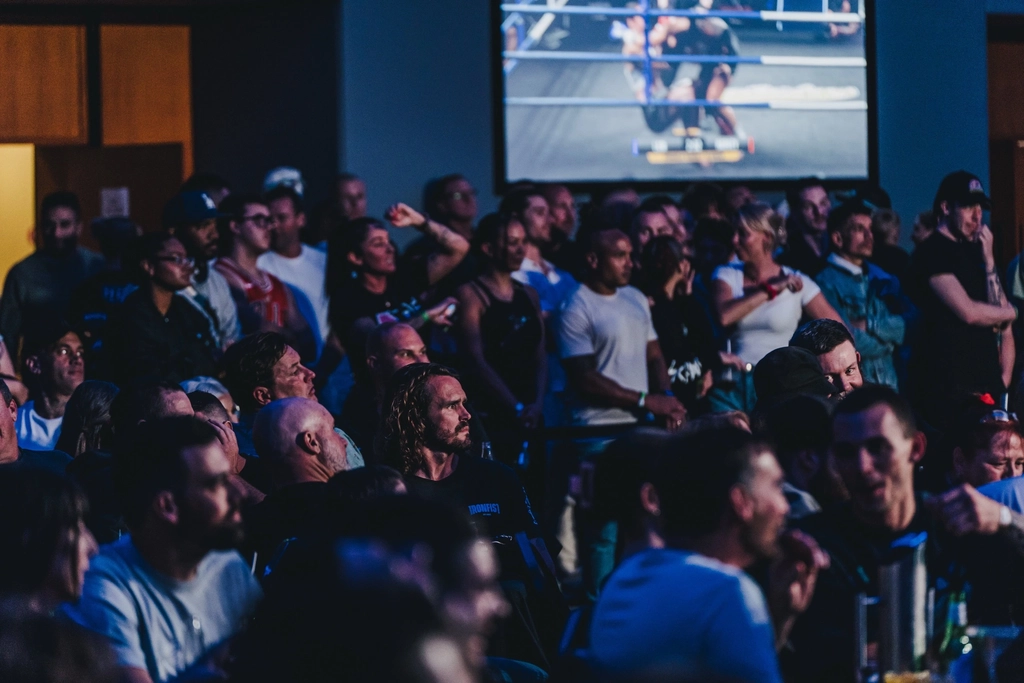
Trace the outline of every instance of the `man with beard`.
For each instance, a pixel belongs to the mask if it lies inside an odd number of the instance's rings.
[[[471,517],[486,529],[483,535],[512,543],[514,536],[521,531],[536,537],[536,524],[527,496],[514,471],[505,465],[468,454],[471,443],[469,432],[470,414],[465,406],[466,396],[461,384],[454,372],[438,364],[415,363],[401,369],[394,375],[383,403],[382,424],[377,439],[378,457],[401,472],[411,493],[447,501],[468,511]]]
[[[25,375],[30,386],[31,399],[19,408],[17,422],[19,447],[40,450],[52,450],[59,437],[67,403],[74,391],[84,380],[84,349],[78,333],[65,323],[56,322],[25,339]]]
[[[220,348],[225,349],[241,337],[237,306],[225,277],[210,265],[217,255],[218,241],[217,218],[221,216],[213,199],[203,192],[183,191],[170,200],[165,206],[163,212],[163,221],[165,228],[179,239],[196,263],[191,279],[191,286],[178,293],[183,296],[210,320],[211,332]]]
[[[82,282],[103,269],[104,261],[100,255],[77,246],[77,242],[82,230],[81,211],[78,197],[70,192],[55,192],[43,198],[39,215],[40,249],[12,267],[6,279],[0,303],[0,332],[11,350],[18,349],[20,336],[44,321],[54,319],[67,319],[71,295]]]
[[[646,550],[627,559],[610,578],[595,608],[591,629],[592,664],[602,672],[628,680],[653,675],[690,680],[782,681],[775,651],[785,642],[792,623],[810,601],[819,569],[827,566],[829,561],[812,540],[801,533],[782,534],[789,508],[782,488],[783,474],[769,446],[741,430],[730,427],[677,437],[656,468],[654,487],[665,547]],[[760,560],[774,560],[770,572],[768,600],[744,570]]]
[[[80,625],[103,636],[114,650],[126,682],[155,683],[197,675],[218,673],[228,657],[230,641],[251,616],[262,593],[246,564],[234,549],[242,540],[241,495],[231,475],[231,466],[213,426],[194,417],[176,417],[142,424],[133,448],[117,456],[114,474],[130,533],[104,548],[90,565],[79,604],[65,607],[65,614]]]
[[[862,387],[865,382],[861,370],[861,356],[854,344],[854,340],[848,329],[842,323],[829,319],[816,319],[800,327],[790,341],[790,347],[802,348],[814,354],[825,377],[834,387],[836,392],[835,400],[842,400],[852,391]]]
[[[919,344],[911,358],[910,377],[915,406],[930,423],[937,426],[954,417],[952,410],[966,395],[974,393],[997,396],[1005,392],[1010,382],[1015,358],[1015,350],[1011,324],[1018,315],[1006,297],[995,265],[992,233],[982,222],[982,213],[991,204],[979,179],[966,171],[957,171],[943,178],[932,206],[939,224],[937,229],[919,245],[913,256],[911,269],[922,314],[921,337],[926,343]]]
[[[334,428],[334,421],[328,410],[314,400],[296,397],[273,401],[259,411],[253,425],[253,439],[260,461],[266,468],[272,490],[264,500],[247,514],[247,551],[256,552],[256,568],[265,567],[282,541],[297,536],[322,508],[329,478],[350,468],[346,455],[347,442]]]

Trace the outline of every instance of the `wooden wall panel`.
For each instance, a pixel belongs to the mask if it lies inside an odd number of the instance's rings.
[[[1024,43],[988,43],[989,130],[990,140],[1015,140],[1024,138],[1024,79],[1020,78],[1024,70]]]
[[[85,26],[0,25],[0,142],[64,143],[87,142],[86,33]]]
[[[186,26],[102,25],[100,31],[100,43],[103,145],[114,145],[165,143],[181,143],[183,151],[182,169],[185,176],[191,174],[193,163],[193,147],[190,54],[190,28]]]

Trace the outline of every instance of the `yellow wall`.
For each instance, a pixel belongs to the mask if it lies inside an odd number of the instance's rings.
[[[0,144],[0,276],[5,277],[10,267],[34,251],[33,234],[35,218],[35,173],[34,144]]]

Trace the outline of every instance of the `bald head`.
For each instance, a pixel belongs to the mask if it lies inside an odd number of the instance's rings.
[[[371,332],[367,340],[367,363],[374,375],[380,382],[385,383],[401,368],[411,364],[429,362],[426,347],[418,332],[408,324],[397,322],[380,325]]]
[[[343,438],[334,431],[333,419],[328,410],[315,401],[305,398],[287,398],[270,402],[257,413],[253,426],[253,440],[258,456],[266,459],[285,481],[278,484],[305,481],[326,481],[337,472],[347,469],[346,444]]]

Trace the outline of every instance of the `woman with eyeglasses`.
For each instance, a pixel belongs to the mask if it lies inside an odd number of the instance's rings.
[[[65,476],[38,468],[21,467],[0,467],[0,517],[4,522],[0,527],[0,545],[4,550],[0,555],[0,597],[16,596],[27,602],[32,610],[50,614],[60,603],[77,601],[81,595],[85,573],[98,548],[94,538],[86,526],[87,501],[83,493]]]
[[[216,360],[220,352],[214,339],[208,317],[191,303],[176,293],[190,286],[194,262],[178,239],[166,233],[150,233],[141,238],[139,248],[140,287],[126,298],[111,320],[106,336],[103,369],[99,375],[120,385],[143,378],[164,380],[177,383],[194,376],[217,374]]]
[[[271,250],[272,238],[270,210],[260,197],[253,195],[233,194],[226,197],[218,209],[223,213],[218,226],[221,242],[220,255],[213,267],[227,280],[236,302],[243,335],[258,332],[277,332],[283,334],[304,359],[313,359],[316,354],[316,341],[308,322],[300,311],[289,287],[276,277],[257,267],[257,257]]]
[[[712,370],[721,364],[718,354],[711,325],[703,308],[693,296],[694,270],[692,256],[673,236],[660,236],[648,241],[642,253],[643,289],[651,303],[651,316],[668,369],[671,391],[686,407],[688,415],[693,416],[707,411],[704,398],[713,384]]]
[[[984,411],[978,418],[978,410],[968,411],[961,424],[953,433],[952,467],[951,478],[957,484],[967,483],[975,487],[1024,474],[1024,441],[1016,415],[999,409]]]

